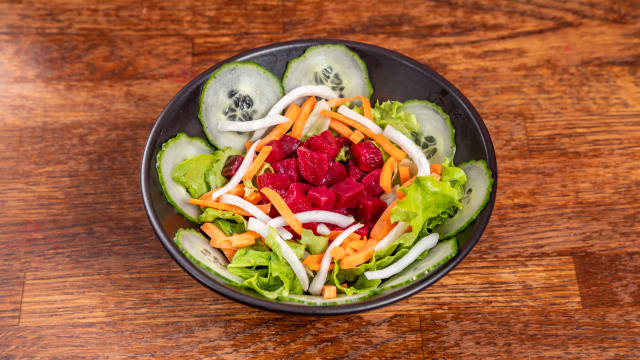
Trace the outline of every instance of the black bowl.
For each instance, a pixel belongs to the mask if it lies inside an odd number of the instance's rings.
[[[497,186],[497,164],[491,139],[482,119],[468,100],[449,82],[431,69],[401,54],[375,46],[356,42],[320,39],[295,41],[274,44],[248,51],[217,64],[199,75],[185,86],[162,111],[149,135],[143,155],[141,171],[142,194],[146,212],[153,229],[163,245],[179,265],[202,284],[227,297],[245,304],[271,311],[310,315],[331,315],[361,312],[387,305],[410,296],[434,283],[458,265],[479,240],[488,223],[494,205]],[[426,99],[439,105],[449,114],[455,130],[456,151],[454,160],[455,164],[470,160],[486,159],[494,178],[492,193],[489,202],[475,221],[458,237],[460,251],[456,256],[434,272],[408,285],[363,301],[344,305],[322,307],[291,304],[265,299],[247,290],[237,289],[215,279],[188,260],[171,239],[179,227],[196,227],[175,212],[173,208],[164,198],[155,168],[156,156],[163,143],[180,132],[205,138],[197,114],[201,88],[211,73],[224,64],[233,61],[253,61],[266,67],[277,76],[281,76],[289,60],[302,54],[307,47],[324,43],[342,43],[360,55],[367,65],[374,90],[372,99],[389,100]]]

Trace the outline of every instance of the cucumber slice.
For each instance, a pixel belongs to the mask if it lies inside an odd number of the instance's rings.
[[[366,65],[357,54],[341,44],[326,44],[309,47],[301,56],[289,61],[282,80],[286,93],[302,85],[326,85],[341,97],[362,96],[370,97],[373,91],[369,78]]]
[[[236,286],[242,286],[243,279],[230,273],[227,269],[228,262],[224,255],[218,250],[211,247],[207,238],[203,236],[200,232],[194,229],[179,229],[174,237],[174,241],[186,257],[192,262],[208,272],[213,274]],[[218,280],[215,276],[214,279]]]
[[[433,231],[440,233],[442,238],[447,238],[453,236],[464,229],[475,219],[485,206],[489,199],[493,183],[493,178],[485,160],[478,160],[476,161],[471,161],[458,165],[465,173],[467,177],[467,181],[465,185],[464,194],[462,201],[462,206],[454,216],[446,220]]]
[[[455,153],[454,129],[449,117],[438,105],[425,100],[409,100],[404,103],[402,110],[407,111],[414,115],[419,126],[419,133],[412,133],[414,142],[422,149],[428,160],[432,163],[442,163],[446,157],[452,159]]]
[[[203,87],[200,99],[200,108],[198,116],[202,125],[205,134],[211,143],[219,148],[230,146],[243,152],[245,142],[249,139],[251,132],[218,131],[218,123],[223,120],[236,121],[247,121],[264,117],[271,108],[283,95],[283,89],[279,79],[262,66],[252,62],[233,62],[224,65],[211,75],[209,79]]]
[[[190,158],[203,154],[210,154],[214,151],[209,144],[203,139],[195,137],[191,137],[184,133],[179,133],[178,135],[164,143],[156,159],[156,167],[161,186],[165,196],[169,203],[181,214],[189,220],[193,222],[200,223],[197,219],[201,212],[199,207],[188,202],[191,196],[183,186],[172,179],[171,174],[175,166]]]
[[[295,295],[291,294],[287,296],[283,296],[278,298],[278,300],[286,302],[295,303],[299,303],[307,305],[318,306],[327,306],[340,305],[363,300],[375,295],[375,292],[371,291],[371,292],[364,293],[348,296],[343,295],[339,295],[335,298],[331,299],[326,299],[321,296],[309,295]]]
[[[393,289],[407,284],[428,274],[436,269],[457,254],[458,246],[455,237],[444,241],[441,241],[433,248],[429,252],[427,256],[423,259],[415,262],[398,274],[390,278],[381,284],[377,291],[380,292],[386,289]]]

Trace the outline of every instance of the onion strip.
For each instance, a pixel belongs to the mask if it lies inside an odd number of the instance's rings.
[[[341,104],[337,112],[351,119],[356,121],[370,129],[370,130],[376,134],[382,134],[383,132],[382,128],[376,124],[371,120],[351,109]]]
[[[220,197],[221,202],[229,204],[234,205],[244,210],[252,216],[256,218],[262,222],[266,223],[270,222],[272,218],[263,212],[257,207],[249,202],[237,196],[229,194],[225,194]],[[291,239],[293,237],[291,233],[286,230],[281,228],[282,229],[278,229],[280,236],[287,240]]]
[[[396,144],[411,158],[418,168],[417,176],[426,176],[430,175],[430,169],[429,162],[420,148],[410,139],[390,125],[387,125],[383,133],[383,135]]]
[[[242,181],[242,178],[248,170],[252,163],[255,154],[255,150],[259,142],[260,141],[255,141],[251,146],[247,152],[240,166],[232,177],[227,184],[212,193],[211,198],[214,202],[220,195],[226,194],[228,192]]]
[[[405,232],[409,226],[409,224],[405,222],[398,222],[390,232],[381,240],[377,243],[374,249],[376,251],[384,250],[385,249]]]
[[[432,248],[437,244],[439,237],[439,233],[433,233],[423,238],[412,247],[408,253],[391,265],[381,270],[363,272],[364,274],[369,280],[380,279],[386,279],[402,271],[417,259],[420,254],[427,250]]]
[[[348,216],[334,212],[322,210],[313,210],[293,214],[302,223],[316,222],[333,224],[343,228],[353,223],[355,220],[352,216]],[[288,225],[286,221],[281,215],[269,221],[267,225],[277,228]]]
[[[248,132],[266,128],[280,124],[289,121],[287,117],[277,114],[272,114],[264,117],[264,118],[247,121],[235,121],[223,120],[218,123],[218,130],[225,131]]]

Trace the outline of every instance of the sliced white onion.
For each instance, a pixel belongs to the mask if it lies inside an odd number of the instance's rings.
[[[302,223],[316,222],[333,224],[343,228],[353,223],[355,220],[352,216],[348,216],[338,213],[322,210],[313,210],[293,214]],[[267,225],[277,228],[288,224],[282,216],[279,216],[269,221]]]
[[[384,250],[392,243],[404,233],[409,226],[409,224],[405,222],[398,222],[394,227],[383,239],[378,242],[374,248],[375,251]]]
[[[242,121],[235,121],[223,120],[218,123],[218,130],[225,131],[247,132],[254,131],[265,128],[289,121],[287,117],[277,114],[271,114],[263,118],[254,120],[241,122]]]
[[[278,234],[275,239],[280,247],[282,255],[289,264],[296,275],[304,291],[306,291],[309,287],[309,279],[302,263],[291,249]],[[264,223],[253,217],[248,220],[247,228],[258,233],[264,238],[266,238],[269,232],[269,227]]]
[[[419,147],[410,139],[390,125],[387,125],[383,133],[389,140],[395,143],[405,152],[406,152],[416,165],[418,169],[417,176],[426,176],[430,175],[429,161],[427,159],[425,155]]]
[[[388,193],[385,193],[380,196],[380,199],[384,201],[387,205],[387,206],[391,205],[391,203],[397,199],[397,192],[396,192],[399,187],[399,185],[395,185],[392,189],[392,191]]]
[[[256,147],[259,143],[259,141],[255,141],[252,145],[247,152],[241,164],[234,175],[229,181],[228,183],[216,191],[212,193],[211,199],[214,201],[221,195],[225,194],[241,182],[243,176],[248,170],[250,166],[253,161],[254,156]]]
[[[329,129],[330,122],[330,118],[320,113],[324,110],[332,111],[325,100],[321,98],[316,104],[314,108],[310,114],[305,124],[303,131],[303,136],[310,134],[311,135],[319,134],[325,130]]]
[[[333,248],[340,246],[343,241],[352,233],[364,225],[359,223],[351,226],[346,229],[338,236],[334,239],[328,247],[323,256],[321,263],[320,268],[313,280],[309,288],[309,292],[314,295],[320,295],[322,288],[325,283],[327,277],[330,264],[332,259],[332,255],[330,253]]]
[[[370,280],[379,279],[386,279],[402,271],[414,261],[422,253],[426,250],[433,248],[437,244],[439,237],[439,233],[433,233],[423,238],[412,247],[409,252],[400,259],[391,265],[383,269],[374,271],[368,271],[363,274]]]
[[[267,215],[256,206],[249,202],[237,196],[230,194],[225,194],[220,197],[220,201],[228,204],[237,206],[243,209],[262,222],[267,223],[273,219]],[[293,237],[291,233],[286,230],[281,228],[278,231],[281,237],[287,240],[291,239]]]
[[[292,90],[284,96],[277,102],[273,106],[267,115],[280,114],[292,103],[303,97],[314,96],[330,100],[338,97],[329,87],[321,85],[303,85]],[[255,131],[250,141],[254,141],[262,137],[266,131],[266,128]]]
[[[321,235],[329,235],[331,231],[330,230],[325,224],[319,224],[316,229],[316,232]]]
[[[346,106],[342,105],[338,108],[338,113],[339,113],[360,123],[368,128],[372,131],[377,134],[382,134],[383,130],[376,124],[372,121]]]

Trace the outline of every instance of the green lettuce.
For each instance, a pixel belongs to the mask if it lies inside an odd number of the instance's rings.
[[[241,216],[232,212],[210,208],[206,208],[204,212],[199,216],[198,220],[201,222],[209,222],[214,224],[228,236],[239,233],[243,233],[247,231],[245,219]]]
[[[271,299],[275,299],[280,296],[287,296],[290,294],[303,294],[303,289],[295,274],[287,262],[274,252],[271,252],[268,267],[268,272],[266,276],[257,273],[252,277],[244,281],[244,285],[264,296]]]
[[[300,243],[305,245],[311,254],[320,254],[324,253],[328,246],[328,237],[324,236],[316,236],[312,231],[307,229],[303,229],[301,236]]]
[[[339,152],[334,159],[334,161],[338,162],[341,161],[346,161],[351,158],[351,154],[347,147],[342,147]]]
[[[419,127],[414,115],[405,110],[402,110],[403,104],[397,101],[386,101],[382,103],[376,102],[375,106],[372,109],[373,120],[384,129],[388,125],[390,125],[408,137],[412,138],[412,132],[418,132]]]
[[[209,167],[205,167],[206,171],[205,176],[206,181],[208,184],[210,189],[213,189],[221,187],[229,181],[225,177],[221,175],[224,165],[228,157],[234,155],[241,155],[240,151],[234,148],[230,147],[225,147],[224,149],[218,150],[213,153],[215,160]]]
[[[171,173],[172,179],[181,185],[185,187],[190,194],[192,198],[198,198],[205,194],[209,189],[208,185],[205,179],[205,173],[217,160],[216,154],[202,154],[186,160],[175,166]]]
[[[281,250],[280,245],[276,240],[276,236],[278,236],[278,232],[274,228],[270,227],[270,229],[265,240],[266,245],[274,252],[283,259]],[[290,241],[284,241],[293,251],[298,258],[302,258],[304,256],[304,252],[306,248],[305,244],[301,244],[296,242]]]
[[[337,259],[334,263],[334,268],[329,282],[334,284],[337,288],[337,290],[349,296],[359,293],[370,291],[377,288],[381,281],[380,279],[372,280],[367,279],[365,275],[362,274],[367,270],[376,269],[370,263],[366,270],[360,265],[361,268],[355,272],[351,269],[341,270]],[[348,281],[355,281],[354,286],[342,286],[342,284],[348,280],[343,279],[346,274],[352,279]],[[359,273],[359,276],[354,274]]]

